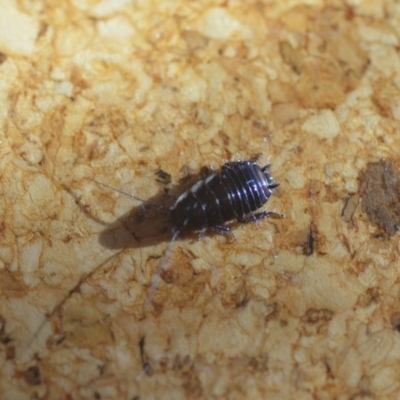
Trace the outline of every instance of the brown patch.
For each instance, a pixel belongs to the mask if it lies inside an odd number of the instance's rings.
[[[377,225],[389,235],[393,235],[400,229],[400,174],[393,162],[384,160],[374,163],[370,163],[366,169],[360,173],[360,195],[362,199],[362,206],[363,210],[367,215],[372,224]]]
[[[265,317],[265,322],[267,322],[268,323],[270,321],[277,320],[279,317],[280,312],[280,308],[278,304],[276,303],[272,303],[268,305],[268,308],[267,313]]]
[[[190,265],[190,259],[187,255],[183,253],[178,256],[174,257],[174,261],[175,263],[174,267],[168,268],[163,268],[160,274],[160,276],[165,283],[169,284],[174,283],[172,284],[183,285],[190,281],[193,276],[193,271]]]
[[[261,353],[261,354],[249,360],[248,363],[252,370],[257,371],[263,372],[268,371],[268,366],[269,358],[267,353]]]
[[[9,343],[12,341],[10,337],[6,334],[5,329],[6,320],[0,315],[0,343],[1,343],[6,346],[5,347],[5,352],[6,360],[11,360],[15,358],[15,347],[11,344]]]
[[[399,332],[400,332],[400,313],[398,312],[394,313],[393,313],[391,317],[391,323],[393,328]]]
[[[305,322],[311,324],[326,323],[330,321],[333,315],[333,311],[332,311],[328,309],[319,309],[311,308],[306,311],[305,315],[301,318],[302,322]]]
[[[188,397],[193,398],[202,398],[203,396],[203,389],[201,381],[198,374],[198,371],[193,368],[190,371],[183,373],[183,387]]]
[[[4,271],[0,271],[0,292],[4,295],[9,298],[23,298],[28,293],[28,288],[23,281],[20,273],[12,273],[6,270],[2,270]]]
[[[11,345],[6,347],[6,353],[5,351],[6,356],[6,360],[13,360],[15,357],[15,347]]]
[[[325,249],[326,241],[325,236],[320,233],[317,225],[312,221],[311,222],[307,230],[303,230],[299,232],[293,237],[297,241],[297,245],[300,246],[303,255],[310,256],[315,253],[319,255],[325,255],[326,253]],[[317,220],[318,218],[314,219]]]
[[[378,301],[380,296],[380,292],[379,288],[375,287],[370,287],[363,294],[362,293],[358,299],[358,304],[362,307],[366,307],[370,305],[370,304]]]
[[[334,312],[328,309],[321,309],[310,308],[306,312],[301,318],[301,322],[303,323],[302,328],[303,333],[307,336],[313,336],[317,334],[326,334],[328,327],[329,321],[332,319]]]
[[[36,366],[31,366],[33,367],[29,367],[23,374],[24,377],[26,381],[29,385],[37,385],[41,383],[41,376],[40,369]]]

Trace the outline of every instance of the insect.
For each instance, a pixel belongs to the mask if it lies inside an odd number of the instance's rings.
[[[148,202],[140,198],[111,187],[98,181],[88,178],[96,183],[143,202],[148,205],[168,211],[172,226],[172,237],[165,251],[156,275],[159,277],[163,269],[167,255],[178,236],[181,232],[198,230],[200,239],[208,228],[220,233],[230,233],[234,238],[232,230],[226,223],[236,219],[239,223],[251,223],[272,216],[282,217],[284,215],[271,211],[255,212],[265,204],[279,185],[268,172],[270,165],[260,166],[256,163],[261,154],[253,156],[250,160],[238,161],[230,161],[224,164],[218,172],[210,172],[204,177],[200,179],[187,191],[181,194],[176,200],[173,206],[167,207],[154,203]],[[155,290],[156,284],[154,279],[150,286],[148,301],[151,297],[151,293]]]
[[[281,214],[271,211],[253,213],[266,204],[274,189],[279,186],[268,172],[270,165],[260,167],[256,162],[261,155],[255,155],[250,160],[238,161],[230,161],[224,164],[219,172],[210,172],[204,177],[196,182],[190,189],[179,196],[172,207],[167,207],[154,203],[149,202],[138,197],[119,190],[96,180],[88,178],[89,180],[140,201],[148,205],[169,211],[172,227],[173,241],[182,231],[198,231],[202,238],[207,228],[222,233],[232,233],[232,230],[226,223],[235,219],[241,223],[251,223],[270,216],[282,216]]]

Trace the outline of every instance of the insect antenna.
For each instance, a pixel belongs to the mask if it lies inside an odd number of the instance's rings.
[[[177,239],[180,232],[178,229],[173,229],[173,233],[170,241],[168,245],[164,251],[161,261],[157,269],[157,271],[151,281],[146,300],[146,307],[150,307],[149,306],[151,302],[152,295],[153,295],[156,289],[159,280],[161,276],[161,274],[165,268],[166,261],[169,254],[171,250],[173,244]]]
[[[130,194],[111,186],[104,183],[91,178],[86,177],[85,179],[87,179],[97,184],[112,190],[129,197],[142,202],[149,205],[153,206],[153,207],[165,210],[170,210],[170,208],[154,203],[148,201],[140,198],[136,196]]]

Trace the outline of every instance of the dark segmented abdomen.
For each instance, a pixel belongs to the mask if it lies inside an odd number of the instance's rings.
[[[266,203],[270,195],[268,188],[269,184],[268,175],[265,174],[258,165],[247,161],[244,162],[228,163],[223,166],[221,173],[224,182],[231,187],[230,194],[233,209],[235,210],[235,217],[240,218],[256,210]]]
[[[198,229],[220,225],[233,219],[241,219],[246,215],[256,210],[266,203],[271,193],[268,187],[272,181],[271,177],[256,164],[250,161],[242,161],[238,162],[229,162],[224,165],[219,173],[210,175],[196,183],[191,189],[180,196],[171,211],[172,222],[177,229],[185,228]]]

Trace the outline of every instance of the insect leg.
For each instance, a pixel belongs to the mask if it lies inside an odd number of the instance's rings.
[[[198,238],[197,240],[199,241],[203,239],[204,238],[206,229],[204,228],[198,231]]]
[[[203,167],[200,172],[202,179],[204,179],[211,175],[215,174],[215,170],[212,165],[208,165],[204,167]]]
[[[225,225],[215,225],[217,226],[212,226],[211,229],[216,232],[222,234],[230,234],[236,242],[236,238],[231,228]]]
[[[173,244],[176,240],[180,232],[178,229],[173,229],[172,233],[172,237],[168,245],[164,251],[162,258],[156,273],[152,279],[150,283],[147,295],[146,302],[146,307],[149,307],[151,305],[151,301],[154,293],[157,287],[158,283],[161,279],[161,275],[164,270],[166,270],[166,263],[167,257],[169,254],[171,250]]]
[[[267,171],[270,167],[270,164],[269,164],[265,165],[265,166],[261,168],[262,172],[263,172]]]
[[[178,196],[170,194],[168,188],[165,188],[163,192],[163,196],[167,198],[170,198],[176,201],[178,198]]]
[[[286,215],[271,211],[265,211],[263,212],[257,213],[245,218],[238,219],[239,222],[244,223],[248,223],[255,222],[262,219],[267,218],[272,216],[278,218],[282,218]]]

